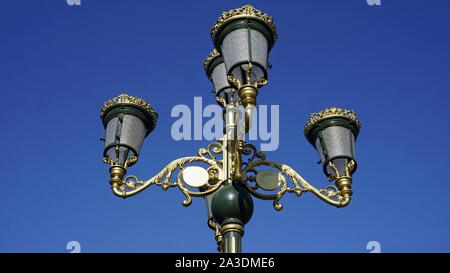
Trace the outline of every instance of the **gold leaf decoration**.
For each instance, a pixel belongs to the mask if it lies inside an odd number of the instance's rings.
[[[327,108],[324,110],[320,112],[311,114],[307,123],[305,127],[304,128],[304,134],[307,136],[314,125],[319,122],[329,118],[338,117],[347,119],[353,121],[358,129],[360,129],[361,125],[359,120],[356,114],[353,110],[349,110],[333,107],[329,108]]]
[[[258,20],[266,24],[271,29],[273,34],[274,42],[276,41],[278,36],[275,24],[272,17],[265,13],[255,8],[251,5],[247,5],[240,8],[234,9],[227,11],[223,12],[214,25],[211,29],[211,36],[214,37],[220,28],[230,21],[240,17],[253,18]]]

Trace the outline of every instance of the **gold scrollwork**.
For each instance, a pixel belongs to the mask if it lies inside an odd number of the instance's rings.
[[[344,172],[343,174],[340,173],[338,169],[331,161],[329,163],[328,161],[328,166],[333,170],[334,174],[329,174],[328,180],[331,181],[337,180],[338,178],[343,177],[351,177],[351,176],[355,169],[355,163],[352,159],[351,161],[349,161],[345,167]]]
[[[181,178],[182,170],[186,164],[195,163],[203,163],[209,165],[209,169],[213,168],[219,172],[222,170],[222,166],[216,160],[207,158],[203,156],[196,156],[192,157],[185,157],[177,159],[168,164],[166,167],[153,177],[145,181],[140,180],[135,176],[129,176],[122,180],[122,183],[117,184],[113,184],[112,189],[117,196],[125,198],[133,196],[144,190],[150,186],[155,185],[159,186],[164,190],[177,186],[185,197],[182,203],[185,207],[189,206],[192,202],[192,197],[202,197],[211,194],[220,188],[224,181],[220,181],[213,185],[208,186],[202,191],[192,191],[185,184]],[[172,177],[175,172],[178,172],[176,181],[171,182]]]
[[[254,161],[252,156],[246,165],[242,173],[246,174],[246,178],[242,183],[249,192],[254,196],[260,199],[267,200],[273,200],[273,207],[278,211],[282,210],[283,206],[280,202],[285,193],[294,193],[298,198],[305,192],[311,192],[320,199],[331,205],[338,207],[345,207],[350,201],[350,196],[347,194],[343,194],[337,187],[330,185],[322,189],[318,189],[310,184],[299,174],[295,170],[289,166],[284,164],[265,160],[265,156],[259,160]],[[255,185],[250,184],[256,182],[255,176],[258,172],[257,168],[262,166],[271,167],[277,169],[280,174],[280,179],[278,188],[273,191],[276,193],[270,194],[265,194],[258,192],[259,186],[255,183]],[[345,176],[332,177],[335,179],[346,179],[351,180],[351,171],[354,165],[351,160],[347,166]],[[253,151],[249,153],[255,153],[256,149],[247,143],[247,147]]]
[[[206,147],[208,148],[203,148],[199,149],[198,155],[201,157],[203,157],[208,156],[210,160],[211,159],[214,160],[220,165],[224,164],[222,160],[217,160],[215,155],[217,155],[222,154],[224,149],[222,143],[220,142],[212,142]]]
[[[247,161],[243,162],[243,166],[245,167],[256,158],[261,159],[259,160],[264,160],[266,157],[265,153],[258,151],[254,145],[244,142],[241,141],[240,144],[239,149],[242,155],[248,156],[248,157]]]
[[[123,168],[127,169],[129,167],[133,165],[137,162],[138,158],[136,155],[134,155],[126,159],[123,165]],[[118,159],[114,161],[113,159],[108,156],[103,157],[103,161],[105,164],[109,164],[111,167],[117,165],[119,165],[119,161]],[[117,157],[118,158],[119,158],[118,154]]]
[[[252,83],[242,84],[240,80],[233,75],[231,75],[227,77],[228,82],[233,89],[238,90],[242,89],[244,87],[248,86],[252,87],[256,89],[259,89],[264,86],[268,83],[267,79],[263,78],[260,79]],[[250,72],[246,72],[249,74],[251,73],[251,70],[248,71]],[[251,66],[251,64],[249,64],[249,69]]]
[[[227,105],[225,99],[219,96],[216,96],[215,98],[217,103],[222,107],[225,107]]]

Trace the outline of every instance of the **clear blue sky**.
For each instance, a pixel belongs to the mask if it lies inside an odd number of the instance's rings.
[[[41,1],[3,0],[0,6],[0,87],[1,149],[0,252],[66,252],[67,241],[79,241],[84,252],[214,252],[216,247],[212,232],[207,227],[203,199],[194,199],[190,208],[182,207],[183,195],[175,189],[164,192],[159,188],[150,188],[134,198],[123,200],[112,195],[108,182],[108,166],[101,162],[103,129],[99,116],[100,105],[106,100],[124,91],[147,99],[160,114],[158,128],[145,140],[139,163],[128,172],[143,178],[151,177],[174,158],[195,154],[207,141],[173,141],[169,131],[175,119],[170,117],[171,108],[179,103],[193,106],[193,96],[202,96],[204,104],[214,103],[210,83],[204,75],[202,61],[212,48],[209,30],[222,11],[250,3],[274,16],[280,37],[269,56],[274,68],[270,72],[269,85],[260,91],[259,104],[280,104],[280,145],[277,151],[268,153],[268,158],[291,165],[318,188],[328,185],[319,165],[315,164],[319,157],[303,136],[303,127],[309,114],[331,105],[357,110],[363,125],[357,144],[358,170],[354,177],[354,199],[348,208],[338,209],[328,206],[309,193],[298,199],[293,195],[283,198],[284,210],[276,213],[270,201],[255,200],[255,213],[246,228],[242,250],[249,252],[366,252],[367,241],[380,241],[383,252],[450,251],[449,117],[450,113],[450,1],[382,0],[381,7],[368,6],[365,0],[253,1],[162,1],[82,0],[81,7],[69,7],[64,0]]]

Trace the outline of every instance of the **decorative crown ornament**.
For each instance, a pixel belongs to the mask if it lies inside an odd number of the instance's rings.
[[[275,24],[272,17],[265,13],[255,8],[251,5],[246,5],[242,7],[223,12],[214,25],[211,29],[211,36],[213,40],[219,30],[225,25],[230,22],[240,18],[251,18],[260,21],[269,27],[272,32],[274,42],[276,41],[278,36]]]
[[[111,108],[117,105],[124,104],[128,104],[136,106],[140,108],[152,116],[157,115],[155,116],[159,115],[157,113],[146,100],[133,96],[131,96],[125,93],[123,93],[107,101],[103,104],[101,109],[100,118],[103,118],[107,111]]]
[[[327,119],[334,118],[343,118],[351,121],[354,122],[354,123],[358,130],[362,127],[359,120],[356,114],[353,110],[347,110],[339,108],[333,107],[330,108],[327,108],[324,110],[320,112],[311,114],[307,123],[304,128],[304,132],[305,136],[308,136],[312,128],[319,122]]]

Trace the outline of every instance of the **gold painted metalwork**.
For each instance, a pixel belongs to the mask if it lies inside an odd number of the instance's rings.
[[[265,13],[255,8],[251,5],[246,5],[242,7],[223,12],[214,25],[211,29],[211,36],[214,37],[219,30],[227,23],[234,20],[241,18],[249,18],[257,20],[267,25],[271,30],[274,38],[274,42],[278,39],[278,35],[275,24],[272,17]]]
[[[248,68],[246,72],[246,76],[243,83],[233,75],[227,77],[229,83],[234,89],[238,90],[238,95],[244,108],[247,108],[252,106],[256,106],[257,102],[257,97],[259,88],[264,87],[267,83],[267,79],[263,78],[253,82],[251,81],[252,65],[253,64],[249,63]]]
[[[226,102],[225,99],[219,96],[216,96],[216,101],[221,107],[225,107],[226,106]]]
[[[230,223],[223,225],[220,229],[220,233],[223,234],[227,233],[232,231],[237,232],[242,236],[244,235],[244,226],[236,223]]]
[[[336,207],[344,207],[349,204],[351,197],[351,171],[354,165],[354,161],[350,161],[346,168],[346,173],[341,176],[337,171],[335,176],[329,178],[335,180],[337,187],[330,185],[322,189],[317,189],[310,184],[299,174],[289,166],[284,164],[265,160],[265,156],[262,152],[258,152],[252,144],[244,143],[247,149],[246,153],[250,156],[249,160],[245,163],[245,167],[242,172],[245,174],[245,179],[242,180],[244,186],[252,195],[260,199],[267,200],[273,200],[273,205],[276,211],[280,211],[283,207],[279,200],[287,193],[294,193],[298,198],[305,192],[311,192],[320,199],[325,202]],[[262,166],[276,168],[280,173],[279,187],[275,190],[273,194],[264,194],[257,191],[259,187],[256,183],[254,185],[248,184],[256,181],[257,168]],[[253,159],[260,158],[257,160]]]
[[[211,167],[207,169],[207,170],[209,177],[208,184],[213,185],[220,181],[220,177],[219,170],[213,167]]]
[[[241,81],[233,75],[228,76],[227,79],[230,85],[233,89],[237,91],[240,101],[239,102],[245,109],[244,115],[245,127],[245,132],[249,132],[251,125],[252,113],[257,104],[257,99],[259,88],[264,86],[269,82],[264,78],[251,82],[252,65],[253,64],[249,63],[245,78],[243,79],[245,83],[241,83]]]
[[[126,169],[121,166],[112,166],[110,169],[110,184],[112,188],[120,186],[123,182],[122,180],[126,172]]]
[[[125,169],[119,166],[114,166],[110,169],[111,175],[110,184],[115,195],[124,198],[130,197],[135,195],[152,185],[156,185],[161,187],[165,191],[170,188],[178,187],[185,197],[182,203],[187,208],[192,202],[192,197],[203,197],[217,191],[225,181],[219,181],[212,185],[207,185],[203,191],[196,191],[190,190],[188,185],[185,184],[181,178],[183,171],[185,165],[193,163],[201,163],[209,165],[209,171],[218,173],[222,172],[222,165],[221,160],[217,160],[214,154],[218,154],[224,150],[220,143],[214,142],[208,146],[208,149],[199,149],[199,156],[183,157],[175,160],[170,163],[157,174],[153,177],[145,181],[139,179],[135,176],[131,175],[123,179],[125,173]],[[177,172],[176,181],[171,181],[173,174]]]
[[[211,159],[216,160],[218,165],[222,166],[223,162],[223,160],[217,160],[217,155],[223,154],[224,148],[221,142],[212,142],[206,147],[208,148],[203,148],[199,149],[198,154],[200,157],[204,157],[207,156]]]
[[[125,93],[123,93],[105,102],[102,106],[100,117],[103,118],[107,111],[107,110],[116,105],[121,104],[130,104],[139,107],[153,116],[158,114],[156,112],[147,101],[138,97],[132,96]],[[156,125],[156,121],[154,121],[155,123],[155,127]]]
[[[338,188],[340,192],[341,196],[350,200],[352,195],[352,175],[355,169],[355,162],[352,160],[346,164],[345,169],[343,174],[340,174],[338,169],[337,168],[332,162],[328,162],[328,166],[333,169],[334,173],[335,174],[330,174],[329,178],[329,182],[330,181],[336,180],[336,185]]]
[[[208,221],[208,225],[214,232],[215,239],[217,244],[217,251],[220,253],[224,252],[223,251],[223,246],[222,241],[223,243],[223,237],[221,232],[220,231],[220,225],[212,219],[209,219]]]
[[[336,166],[331,162],[327,163],[334,173],[328,177],[330,181],[335,181],[336,186],[331,185],[319,190],[307,182],[304,178],[288,165],[271,161],[267,161],[265,153],[257,150],[255,146],[237,139],[237,152],[236,157],[231,157],[232,175],[236,180],[232,180],[242,184],[252,196],[264,200],[272,200],[274,209],[278,211],[282,211],[283,205],[279,202],[286,193],[294,193],[298,198],[305,192],[310,192],[323,201],[338,208],[347,206],[351,200],[352,192],[351,188],[353,171],[356,163],[352,160],[346,165],[344,173],[340,173]],[[110,184],[115,195],[125,198],[135,195],[152,185],[160,186],[164,190],[174,187],[178,187],[185,197],[182,204],[187,207],[192,203],[192,197],[204,197],[217,191],[227,180],[219,178],[223,170],[223,162],[224,146],[219,142],[212,142],[205,148],[200,149],[197,156],[179,158],[173,161],[156,175],[146,181],[139,180],[136,176],[130,176],[123,178],[126,173],[126,168],[114,164],[110,169]],[[199,191],[191,191],[181,178],[184,166],[191,163],[201,163],[209,165],[208,172],[210,176],[208,184]],[[272,194],[266,194],[258,191],[259,187],[255,182],[259,167],[271,167],[278,170],[281,174],[278,188],[274,190]],[[224,251],[223,236],[226,232],[235,231],[244,236],[244,227],[236,224],[228,224],[221,227],[211,218],[207,224],[214,232],[219,253]],[[176,182],[171,182],[172,176],[178,171]],[[222,159],[218,159],[218,155],[222,155]]]
[[[110,164],[112,168],[112,166],[121,165],[119,164],[120,156],[119,157],[120,150],[120,146],[118,145],[117,144],[115,148],[116,156],[116,160],[114,160],[108,156],[108,155],[103,158],[103,162],[106,164]],[[127,158],[123,164],[122,167],[126,169],[130,166],[134,165],[137,161],[138,160],[138,156],[136,155],[132,155],[131,157]]]
[[[355,123],[355,124],[359,131],[360,127],[361,129],[361,124],[359,120],[359,119],[354,111],[350,110],[340,109],[342,108],[331,107],[333,108],[327,108],[324,110],[320,112],[311,114],[307,123],[304,128],[304,132],[305,136],[309,135],[310,131],[314,126],[317,123],[326,119],[337,117],[347,119]]]

